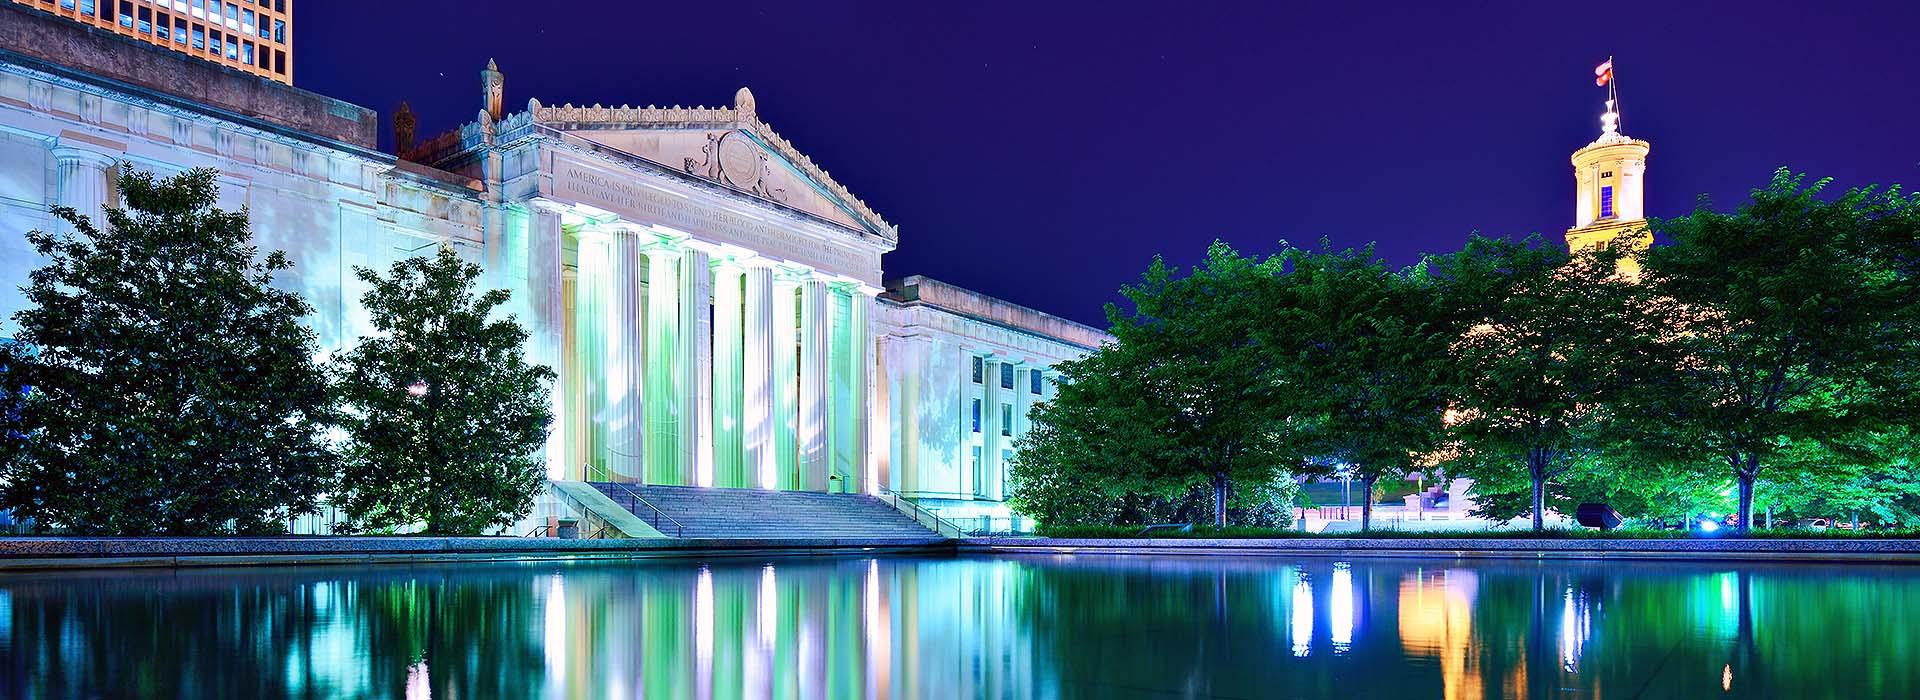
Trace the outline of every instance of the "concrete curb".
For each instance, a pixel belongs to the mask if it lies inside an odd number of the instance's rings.
[[[170,568],[174,567],[411,564],[443,562],[747,557],[756,556],[824,556],[858,554],[952,554],[954,541],[939,537],[848,539],[802,538],[762,539],[655,539],[571,540],[500,537],[287,537],[263,538],[50,538],[0,538],[0,571],[111,568]]]
[[[1488,558],[1557,560],[1570,559],[1700,561],[1800,561],[1920,564],[1920,540],[1749,540],[1715,539],[1664,540],[1464,539],[1447,538],[1425,539],[1309,538],[1287,539],[1102,539],[974,538],[959,541],[955,549],[962,553],[1054,553],[1106,555],[1379,557],[1446,559]]]

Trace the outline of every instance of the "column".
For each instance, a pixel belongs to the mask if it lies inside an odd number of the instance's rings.
[[[56,163],[57,189],[56,204],[74,209],[79,215],[90,220],[97,231],[108,227],[103,211],[110,203],[116,175],[115,160],[109,155],[74,147],[62,146],[51,149]],[[55,220],[54,229],[69,233],[74,229],[63,220]]]
[[[800,314],[799,441],[801,488],[811,491],[828,491],[831,464],[829,450],[831,441],[827,421],[828,403],[830,320],[829,316],[830,292],[827,280],[816,275],[808,277],[800,286]]]
[[[851,281],[832,285],[832,381],[830,391],[830,444],[832,456],[832,474],[839,477],[838,489],[849,494],[867,491],[874,478],[868,471],[874,462],[868,458],[869,447],[867,431],[870,395],[871,352],[868,316],[872,298],[866,286]]]
[[[773,281],[772,325],[773,329],[771,390],[774,396],[774,409],[771,424],[776,436],[772,442],[776,458],[777,488],[784,490],[798,490],[802,488],[799,461],[799,398],[800,394],[798,357],[800,344],[797,299],[801,277],[789,270],[782,270],[782,274]]]
[[[549,479],[572,479],[585,477],[574,474],[567,455],[568,413],[568,370],[572,360],[564,354],[564,336],[566,321],[564,239],[561,207],[549,202],[537,200],[529,204],[528,225],[528,262],[527,291],[529,314],[530,354],[534,362],[547,366],[556,373],[551,390],[551,409],[553,420],[549,427],[545,454]]]
[[[645,410],[643,385],[645,379],[644,327],[642,321],[645,298],[640,277],[642,263],[640,234],[629,227],[610,227],[611,233],[607,250],[611,284],[603,325],[605,362],[601,375],[605,384],[605,406],[602,418],[607,433],[606,458],[608,476],[615,481],[628,482],[644,480],[645,474]]]
[[[755,486],[769,489],[778,488],[777,455],[775,443],[774,342],[775,295],[772,268],[765,260],[749,259],[744,276],[744,309],[742,363],[743,460]],[[791,300],[791,289],[786,298]]]
[[[645,482],[649,484],[682,485],[687,482],[682,467],[682,429],[683,357],[681,350],[680,269],[681,250],[676,240],[656,240],[645,250],[649,273],[646,300],[646,408],[647,430]]]
[[[569,468],[588,480],[604,480],[612,477],[607,473],[606,434],[603,429],[606,412],[606,308],[611,285],[612,266],[609,257],[610,236],[597,228],[587,227],[578,231],[578,264],[574,288],[573,344],[578,362],[575,389],[570,397],[576,418],[572,427],[575,433]]]
[[[682,384],[681,461],[685,483],[700,486],[713,486],[712,401],[712,349],[713,321],[711,310],[713,280],[709,254],[705,248],[689,246],[682,253],[680,306],[681,322]]]
[[[756,483],[745,461],[742,436],[744,428],[743,409],[744,356],[743,339],[743,301],[745,269],[738,260],[730,257],[714,260],[712,404],[714,486],[743,489]]]
[[[1001,381],[1001,367],[1005,364],[1004,360],[988,357],[984,363],[982,419],[982,444],[981,467],[977,475],[984,483],[975,484],[972,491],[988,499],[997,499],[999,490],[996,477],[999,451],[1002,445],[1001,428],[1001,404],[1005,396]]]
[[[848,283],[837,282],[829,284],[829,329],[828,353],[829,369],[827,426],[830,480],[828,484],[830,492],[855,493],[859,470],[854,426],[855,422],[854,378],[855,364],[852,337],[853,292]]]
[[[876,493],[879,484],[878,465],[872,440],[876,357],[869,321],[874,297],[880,289],[861,285],[851,290],[850,340],[852,371],[853,424],[852,428],[854,467],[850,474],[849,491],[857,493]]]

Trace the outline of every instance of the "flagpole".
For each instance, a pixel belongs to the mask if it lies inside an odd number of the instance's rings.
[[[1617,93],[1617,66],[1613,66],[1614,58],[1611,54],[1608,60],[1612,76],[1608,83],[1610,104],[1615,115],[1617,132],[1624,135],[1624,120]]]

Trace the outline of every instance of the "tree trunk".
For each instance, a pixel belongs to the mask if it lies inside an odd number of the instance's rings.
[[[1547,476],[1546,451],[1536,448],[1528,450],[1527,463],[1532,488],[1531,499],[1532,530],[1536,532],[1544,532],[1545,491]]]
[[[1362,478],[1363,490],[1362,532],[1370,531],[1372,505],[1371,491],[1379,476],[1367,476]]]
[[[1749,456],[1737,471],[1739,494],[1737,517],[1738,521],[1736,529],[1737,534],[1744,536],[1750,533],[1753,513],[1753,505],[1754,487],[1758,469],[1758,456]]]
[[[1214,523],[1216,527],[1225,527],[1227,518],[1228,480],[1225,474],[1217,474],[1214,478]]]

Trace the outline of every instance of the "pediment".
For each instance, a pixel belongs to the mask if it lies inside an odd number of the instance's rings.
[[[897,230],[754,116],[751,94],[742,89],[734,108],[582,107],[543,107],[536,101],[530,105],[535,122],[738,192],[782,205],[852,229],[869,231],[890,241],[897,240]]]

